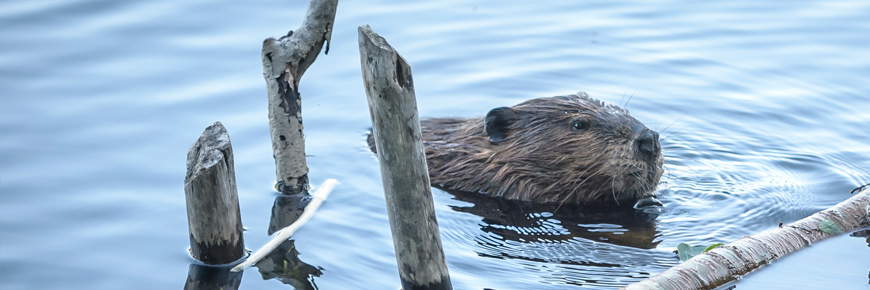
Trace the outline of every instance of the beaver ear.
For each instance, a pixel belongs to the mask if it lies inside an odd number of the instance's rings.
[[[485,120],[485,130],[488,136],[489,141],[494,144],[497,144],[506,138],[509,128],[516,120],[516,112],[512,109],[508,107],[500,107],[490,110],[487,114]]]

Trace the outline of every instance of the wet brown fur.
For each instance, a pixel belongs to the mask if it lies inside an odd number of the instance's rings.
[[[482,193],[514,200],[531,201],[537,203],[631,205],[638,199],[652,195],[662,174],[663,159],[657,133],[648,129],[625,109],[590,98],[584,93],[573,95],[529,100],[511,108],[515,114],[514,122],[508,126],[506,137],[497,144],[490,142],[486,131],[484,118],[438,118],[420,119],[431,184],[445,189]],[[637,139],[645,129],[655,135],[655,153],[645,158],[637,153]],[[582,122],[581,130],[573,127],[575,122]],[[369,146],[375,151],[373,139],[369,136]]]

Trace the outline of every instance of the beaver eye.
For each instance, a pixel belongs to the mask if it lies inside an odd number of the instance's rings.
[[[572,124],[572,128],[575,130],[581,130],[587,128],[588,126],[587,122],[579,120],[575,120]]]

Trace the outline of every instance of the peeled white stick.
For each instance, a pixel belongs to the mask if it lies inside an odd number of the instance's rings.
[[[282,243],[288,239],[300,228],[309,221],[316,211],[331,192],[339,183],[336,179],[328,179],[320,187],[313,196],[311,201],[305,208],[303,212],[294,223],[276,232],[273,238],[265,245],[251,255],[248,259],[232,268],[231,272],[238,272],[258,262]]]

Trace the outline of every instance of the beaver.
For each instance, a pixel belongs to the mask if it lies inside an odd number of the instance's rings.
[[[591,98],[586,93],[528,100],[512,107],[500,107],[490,110],[483,118],[423,118],[420,120],[431,185],[453,191],[474,192],[507,199],[543,203],[625,206],[659,204],[653,193],[663,173],[663,157],[658,133],[631,116],[626,109]],[[371,151],[376,152],[373,137],[370,133],[367,140]]]

